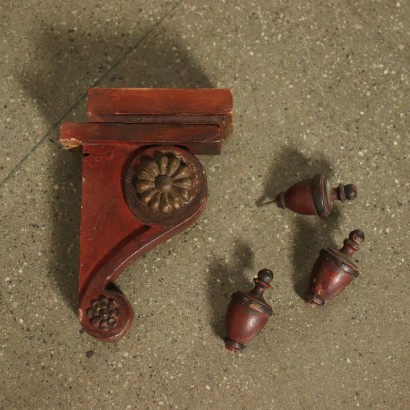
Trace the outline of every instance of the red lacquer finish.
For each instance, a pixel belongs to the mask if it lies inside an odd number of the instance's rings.
[[[254,279],[255,285],[254,289],[248,293],[239,292],[235,292],[227,309],[225,324],[226,327],[225,348],[233,353],[243,349],[265,326],[269,318],[272,314],[272,308],[264,299],[263,294],[266,289],[271,289],[270,283],[273,277],[273,273],[269,269],[264,269],[258,272],[258,278]]]
[[[327,178],[322,173],[311,178],[301,181],[293,185],[285,192],[281,192],[274,201],[281,208],[287,208],[297,213],[305,215],[317,215],[323,218],[328,217],[333,208],[333,203],[336,199],[342,202],[346,200],[354,200],[357,196],[357,190],[355,186],[351,184],[345,186],[341,184],[336,188],[331,188]],[[263,205],[270,203],[273,201],[262,204]]]
[[[111,341],[120,339],[131,327],[134,309],[113,283],[127,266],[146,252],[193,224],[201,214],[205,206],[207,195],[207,187],[204,169],[194,154],[219,154],[223,136],[227,136],[227,124],[230,118],[228,101],[232,101],[230,90],[190,90],[191,98],[209,102],[207,108],[202,115],[196,105],[191,114],[186,100],[180,100],[186,95],[178,90],[167,90],[167,105],[162,104],[162,110],[157,109],[161,104],[157,100],[163,98],[164,90],[127,89],[126,96],[122,89],[90,90],[90,105],[97,104],[98,96],[104,96],[97,107],[103,113],[110,113],[109,124],[100,119],[98,123],[77,124],[71,123],[62,124],[60,140],[68,148],[82,147],[83,152],[79,290],[79,320],[86,331],[98,340]],[[122,98],[126,98],[134,123],[130,119],[124,124],[121,116],[116,116],[116,103],[121,109],[125,106]],[[212,108],[223,104],[225,121],[213,122]],[[194,123],[187,119],[181,124],[176,117],[183,115],[188,117],[195,113]],[[154,124],[147,122],[146,114],[151,112],[156,115]],[[144,106],[142,114],[136,111]],[[133,99],[139,103],[132,105]]]
[[[130,123],[163,124],[218,124],[223,139],[232,133],[232,112],[233,100],[231,90],[221,89],[139,89],[137,98],[134,89],[125,88],[117,89],[93,88],[89,91],[88,106],[88,117],[90,122],[114,122]]]
[[[322,249],[318,258],[312,270],[310,281],[310,289],[307,295],[307,302],[314,307],[323,306],[326,301],[340,294],[360,273],[358,268],[352,260],[353,253],[359,250],[359,246],[364,240],[364,235],[362,231],[358,230],[354,230],[349,234],[349,238],[345,239],[343,247],[339,250],[329,249]]]

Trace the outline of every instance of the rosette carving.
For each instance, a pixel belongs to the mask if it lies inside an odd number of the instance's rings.
[[[135,180],[135,188],[139,199],[153,211],[165,214],[170,214],[174,211],[189,203],[192,198],[192,193],[189,191],[193,188],[193,183],[190,168],[179,158],[171,154],[166,155],[160,155],[154,158],[148,159],[137,173]]]
[[[117,304],[113,298],[108,298],[102,294],[97,300],[93,300],[90,307],[86,312],[89,318],[92,325],[101,329],[104,330],[115,327],[117,323],[117,317],[121,314]]]

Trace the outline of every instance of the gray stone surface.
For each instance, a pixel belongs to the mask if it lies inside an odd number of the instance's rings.
[[[0,338],[0,407],[7,409],[40,408],[191,409],[294,409],[409,408],[408,303],[410,161],[409,118],[409,2],[314,2],[166,1],[59,2],[30,0],[24,4],[12,1],[1,2],[2,101],[0,119],[0,222],[1,226],[0,257],[2,330]],[[114,344],[98,343],[81,331],[76,316],[81,158],[63,150],[58,141],[58,122],[85,119],[87,86],[95,85],[111,87],[230,87],[234,90],[235,128],[220,157],[202,157],[208,176],[210,198],[202,218],[193,227],[159,247],[131,266],[118,282],[136,311],[135,323],[126,338]],[[234,289],[246,289],[258,268],[269,267],[275,272],[273,291],[266,297],[274,305],[274,315],[263,332],[241,355],[228,355],[220,338],[225,308]],[[350,288],[320,311],[308,308],[299,297],[320,247],[339,244],[354,227],[366,232],[366,241],[356,257],[363,273]],[[327,221],[303,217],[272,207],[258,209],[254,202],[270,197],[297,180],[325,170],[335,182],[356,183],[360,192],[357,201],[339,206]]]

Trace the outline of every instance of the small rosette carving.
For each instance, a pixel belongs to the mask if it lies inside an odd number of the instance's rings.
[[[135,180],[135,188],[139,199],[154,212],[165,214],[170,214],[174,211],[178,210],[192,199],[191,191],[193,184],[190,168],[182,160],[171,154],[163,155],[148,160],[137,173]]]
[[[107,330],[113,328],[117,325],[117,319],[120,314],[120,311],[116,302],[114,299],[102,295],[96,300],[92,300],[90,308],[88,308],[86,312],[91,324],[95,327],[103,330]]]

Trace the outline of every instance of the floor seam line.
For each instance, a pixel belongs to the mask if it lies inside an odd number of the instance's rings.
[[[22,165],[41,144],[45,141],[52,131],[56,129],[69,113],[77,107],[83,99],[87,97],[88,91],[80,94],[80,96],[63,114],[46,132],[28,151],[9,173],[0,183],[0,189],[2,189],[7,182],[19,171]],[[112,66],[89,86],[89,88],[95,87],[128,57],[146,38],[170,16],[172,15],[182,2],[184,0],[180,0],[172,9],[161,18],[134,44],[127,49],[116,61]]]

